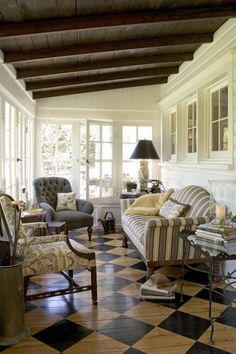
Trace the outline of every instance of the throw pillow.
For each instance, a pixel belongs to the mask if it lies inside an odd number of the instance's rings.
[[[76,205],[76,194],[75,192],[71,192],[69,193],[57,193],[57,204],[56,211],[69,210],[77,210]]]
[[[184,205],[172,200],[168,200],[167,202],[163,204],[160,210],[159,215],[166,218],[173,218],[181,216],[184,212],[186,208],[186,205]]]
[[[184,206],[184,209],[179,216],[185,216],[187,212],[190,207],[190,205],[188,204],[182,203],[172,198],[168,199],[174,203]]]

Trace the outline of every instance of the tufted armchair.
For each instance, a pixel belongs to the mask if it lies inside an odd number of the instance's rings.
[[[91,290],[93,303],[97,303],[96,257],[94,251],[88,249],[74,240],[69,239],[67,235],[60,234],[58,235],[36,236],[34,232],[29,232],[30,225],[21,224],[19,210],[12,205],[12,198],[3,194],[0,198],[1,229],[3,234],[0,238],[7,240],[16,240],[16,257],[24,257],[23,268],[24,284],[25,296],[25,300],[31,300],[83,291]],[[41,274],[50,273],[59,272],[66,278],[69,283],[68,287],[55,290],[51,290],[41,293],[27,294],[27,290],[30,277]],[[79,285],[73,277],[73,271],[79,268],[84,268],[90,271],[91,275],[91,283],[87,285]],[[47,223],[39,222],[41,223],[35,223],[34,228],[38,224],[40,228],[47,227]],[[27,225],[29,229],[24,229]]]
[[[46,218],[47,222],[54,221],[61,221],[66,222],[67,231],[80,228],[87,227],[88,235],[90,241],[92,234],[93,218],[92,214],[93,212],[93,204],[88,201],[80,199],[76,199],[76,204],[77,210],[64,210],[56,211],[57,201],[57,193],[68,193],[72,192],[71,184],[66,178],[58,177],[41,177],[34,180],[33,184],[35,192],[35,196],[39,207],[46,211]]]

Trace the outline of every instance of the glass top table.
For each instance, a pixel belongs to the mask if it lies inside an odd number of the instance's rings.
[[[204,273],[207,273],[209,282],[206,287],[209,291],[209,320],[211,325],[211,329],[209,341],[209,344],[213,344],[214,324],[217,318],[223,317],[230,308],[232,308],[232,303],[236,303],[234,299],[227,299],[230,300],[226,308],[223,313],[216,317],[212,317],[212,298],[213,292],[217,294],[226,298],[225,290],[232,285],[236,283],[236,269],[233,269],[232,271],[225,274],[220,271],[220,262],[231,260],[236,260],[236,240],[229,241],[220,243],[211,241],[209,242],[200,240],[196,237],[194,232],[183,232],[180,236],[184,238],[183,253],[183,272],[181,290],[181,297],[182,295],[182,288],[184,285],[184,269],[185,265],[189,269]],[[188,264],[185,260],[185,251],[188,244],[189,247],[189,243],[200,252],[201,255],[205,257],[207,266],[207,270],[198,269]],[[224,282],[223,293],[219,292],[216,288],[218,284],[223,281]]]

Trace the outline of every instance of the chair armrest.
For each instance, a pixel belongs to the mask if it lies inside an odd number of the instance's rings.
[[[43,209],[46,213],[46,219],[47,221],[51,221],[55,220],[55,211],[53,207],[49,204],[45,202],[40,202],[39,205],[39,207]]]
[[[125,210],[132,205],[137,198],[128,198],[126,199],[121,199],[120,201],[121,211],[121,215],[124,214]]]
[[[30,236],[25,239],[19,239],[18,241],[19,245],[32,245],[39,244],[50,243],[54,242],[63,241],[67,242],[69,236],[61,234],[56,234],[58,235],[50,235],[38,237],[36,236]]]
[[[168,219],[164,218],[154,219],[148,220],[145,225],[143,243],[144,241],[144,250],[146,259],[151,260],[165,261],[168,260],[177,259],[181,260],[183,253],[183,239],[180,234],[184,230],[195,231],[197,225],[205,223],[210,222],[210,217],[178,217]],[[200,258],[200,254],[196,254],[193,247],[190,247],[188,254],[189,258]]]
[[[94,207],[92,203],[86,200],[80,199],[76,199],[76,202],[77,210],[88,214],[92,214],[93,213]]]

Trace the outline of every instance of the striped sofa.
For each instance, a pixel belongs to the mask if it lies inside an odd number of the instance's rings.
[[[206,190],[198,186],[191,185],[173,193],[170,197],[181,203],[187,204],[190,206],[185,216],[167,219],[159,216],[153,216],[131,215],[125,214],[124,211],[133,203],[135,199],[121,199],[121,215],[122,227],[125,233],[124,238],[123,247],[127,247],[127,239],[133,244],[146,264],[148,276],[152,273],[155,267],[168,264],[170,265],[181,264],[183,252],[183,240],[180,236],[181,231],[185,229],[191,230],[195,230],[197,225],[211,221],[209,215],[210,201],[210,195]],[[189,246],[186,250],[186,258],[189,263],[198,263],[204,261],[199,252],[192,246]]]

